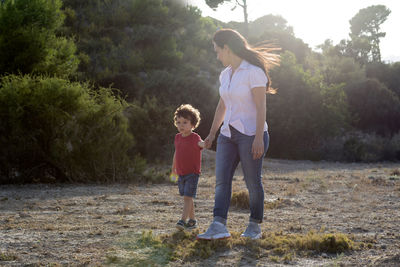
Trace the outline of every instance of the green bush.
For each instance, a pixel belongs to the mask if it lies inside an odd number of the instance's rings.
[[[65,77],[74,75],[80,62],[76,54],[76,47],[73,41],[60,35],[60,31],[64,21],[64,15],[61,9],[63,4],[61,0],[55,0],[51,1],[43,0],[4,0],[0,2],[0,74],[20,73],[25,74],[29,73],[55,75]]]
[[[128,119],[122,114],[127,106],[126,102],[112,95],[110,89],[101,88],[95,91],[87,84],[76,83],[57,78],[9,75],[2,77],[0,81],[0,145],[1,149],[0,158],[0,183],[43,181],[112,181],[126,177],[131,163],[126,153],[133,146],[133,139],[128,130]]]
[[[143,104],[136,101],[132,103],[127,113],[129,118],[130,127],[130,131],[135,138],[136,144],[134,148],[130,152],[131,155],[140,155],[150,161],[154,162],[169,159],[172,163],[172,155],[174,148],[174,137],[176,133],[176,129],[173,122],[174,107],[160,103],[154,96],[153,98],[146,98]]]
[[[400,143],[398,140],[398,135],[394,135],[393,137],[382,137],[378,135],[374,134],[368,134],[360,132],[351,133],[342,139],[344,140],[343,147],[343,159],[347,161],[360,162],[375,162],[380,161],[389,160],[393,161],[398,160],[398,154],[400,150]]]

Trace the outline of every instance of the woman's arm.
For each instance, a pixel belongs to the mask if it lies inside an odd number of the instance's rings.
[[[214,139],[215,139],[215,135],[221,125],[224,120],[225,113],[226,109],[226,107],[222,98],[220,98],[215,112],[213,121],[209,134],[205,140],[204,139],[205,144],[205,148],[210,148]]]
[[[264,87],[257,87],[252,89],[252,93],[254,102],[255,102],[257,115],[256,120],[256,133],[255,138],[253,142],[252,149],[253,159],[257,159],[261,157],[263,155],[264,151],[264,142],[263,138],[264,134],[264,126],[266,119],[266,93],[265,95],[266,88]]]

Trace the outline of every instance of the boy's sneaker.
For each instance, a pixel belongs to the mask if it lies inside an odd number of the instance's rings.
[[[219,222],[215,221],[213,222],[212,222],[208,229],[205,233],[197,235],[197,239],[209,240],[213,240],[220,239],[228,238],[231,236],[227,229],[225,225]]]
[[[180,230],[184,230],[185,228],[186,223],[182,220],[179,220],[176,225],[176,228]]]
[[[189,230],[197,228],[197,221],[192,219],[188,219],[190,220],[185,224],[185,229],[188,229]]]
[[[252,239],[257,239],[261,238],[261,229],[258,223],[254,222],[249,222],[249,223],[245,231],[240,235],[243,237],[248,237]]]

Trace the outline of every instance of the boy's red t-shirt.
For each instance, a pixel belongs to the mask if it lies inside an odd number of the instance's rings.
[[[174,143],[175,145],[175,161],[177,173],[179,175],[184,175],[193,173],[197,174],[201,174],[201,152],[202,148],[198,146],[198,142],[201,141],[201,137],[197,133],[193,133],[188,136],[183,137],[180,133],[176,134]]]

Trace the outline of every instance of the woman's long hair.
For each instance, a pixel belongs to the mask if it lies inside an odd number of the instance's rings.
[[[266,43],[262,43],[255,47],[250,46],[245,38],[238,32],[234,30],[230,29],[220,29],[214,34],[213,41],[218,47],[223,48],[225,44],[231,49],[234,54],[245,60],[251,64],[260,67],[264,71],[268,78],[268,82],[266,86],[266,92],[273,94],[277,91],[271,88],[271,81],[268,74],[267,70],[275,65],[279,65],[279,55],[270,52],[280,50],[279,48],[270,45]]]

